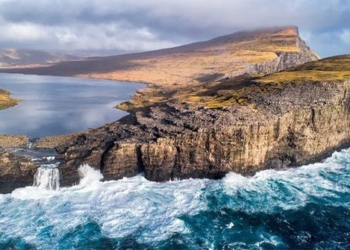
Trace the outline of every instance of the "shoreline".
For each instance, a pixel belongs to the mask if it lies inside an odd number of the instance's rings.
[[[90,130],[90,129],[81,130],[81,131],[59,135],[50,135],[42,137],[32,137],[28,135],[14,134],[4,134],[0,133],[0,148],[16,148],[27,147],[32,140],[34,140],[34,144],[33,147],[39,148],[56,149],[54,148],[61,145],[65,142],[80,134],[85,133]],[[41,74],[13,73],[1,72],[2,68],[0,70],[0,74],[10,74],[35,76],[46,77],[60,77],[76,79],[87,80],[97,80],[120,83],[125,81],[125,84],[139,84],[146,85],[146,88],[139,88],[133,93],[129,99],[113,105],[112,108],[128,112],[130,114],[131,112],[127,110],[118,107],[124,103],[132,101],[135,94],[142,89],[146,89],[155,84],[144,82],[139,82],[119,80],[82,75],[68,76],[46,75]],[[0,112],[6,109],[11,108],[19,104],[22,99],[17,99],[11,98],[17,101],[14,105],[5,107],[2,110],[0,102]],[[0,90],[11,95],[11,93],[6,90]],[[99,127],[103,126],[107,125],[110,122],[106,122]],[[122,117],[117,120],[113,121],[112,122],[115,122],[124,117]],[[91,129],[96,129],[97,127],[92,127]]]

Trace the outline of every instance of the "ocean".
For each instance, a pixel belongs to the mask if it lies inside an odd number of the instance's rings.
[[[0,249],[350,249],[350,148],[336,153],[322,162],[281,171],[269,170],[262,171],[251,177],[245,177],[235,173],[228,173],[222,180],[195,179],[170,181],[165,183],[149,182],[141,175],[116,181],[101,182],[102,175],[87,165],[80,166],[79,170],[81,175],[80,183],[72,187],[58,187],[59,176],[54,157],[47,159],[52,162],[39,169],[33,186],[17,189],[10,194],[0,195]]]

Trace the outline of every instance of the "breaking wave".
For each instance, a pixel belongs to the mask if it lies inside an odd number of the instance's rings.
[[[194,179],[161,183],[149,182],[141,175],[116,181],[101,182],[102,174],[86,165],[80,166],[81,181],[77,186],[50,190],[46,184],[18,189],[10,194],[0,196],[0,249],[12,248],[35,249],[203,249],[350,249],[350,149],[335,153],[324,162],[281,171],[268,170],[259,172],[254,177],[245,177],[231,172],[221,180]]]

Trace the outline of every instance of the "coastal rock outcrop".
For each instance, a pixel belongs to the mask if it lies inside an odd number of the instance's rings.
[[[77,184],[80,178],[78,168],[81,164],[88,164],[92,167],[101,171],[105,180],[113,180],[133,176],[142,172],[148,180],[157,181],[190,178],[221,178],[230,171],[250,175],[262,169],[282,169],[308,163],[324,158],[332,152],[349,144],[350,136],[349,104],[350,72],[349,64],[350,60],[347,56],[314,62],[318,58],[298,36],[295,27],[290,29],[267,32],[239,33],[209,41],[211,53],[220,45],[220,53],[234,40],[240,46],[253,45],[259,46],[257,50],[238,52],[233,55],[238,57],[245,62],[228,70],[229,61],[225,62],[225,71],[211,72],[194,76],[193,72],[188,72],[188,76],[173,74],[174,78],[163,86],[160,82],[134,96],[131,105],[125,105],[131,114],[118,121],[74,135],[56,147],[59,157],[62,162],[60,166],[61,186],[67,186]],[[144,60],[169,53],[173,56],[181,53],[181,58],[188,54],[182,53],[183,47],[171,50],[142,54]],[[208,50],[199,43],[185,48],[192,57],[199,48],[208,55]],[[144,71],[137,67],[129,70],[130,76],[137,76],[150,70],[140,66]],[[265,51],[260,39],[270,47],[271,43],[278,51]],[[186,78],[187,82],[177,85],[173,83]],[[117,71],[111,73],[115,77],[126,72]],[[256,56],[253,62],[247,63],[252,55]],[[167,76],[162,75],[161,80],[167,80]],[[253,76],[249,74],[261,74]]]
[[[284,70],[294,65],[297,65],[316,60],[321,59],[314,53],[313,53],[303,40],[298,37],[296,43],[296,48],[298,48],[298,51],[292,52],[276,52],[277,58],[272,60],[257,64],[249,65],[244,71],[244,73],[255,74],[269,74],[280,71]],[[240,75],[236,73],[235,76]]]
[[[28,157],[21,156],[17,156],[9,152],[7,152],[0,148],[0,193],[7,193],[11,192],[15,189],[21,187],[29,186],[33,184],[34,177],[36,170],[39,166],[35,163],[31,161]]]
[[[144,172],[147,179],[154,181],[166,181],[179,178],[220,178],[230,171],[246,174],[252,174],[260,170],[269,168],[278,169],[304,164],[322,159],[337,149],[349,145],[350,140],[349,97],[350,80],[338,82],[311,82],[300,85],[290,84],[282,89],[275,89],[266,94],[251,93],[250,100],[255,106],[233,106],[220,109],[189,108],[184,104],[174,103],[162,104],[134,114],[127,119],[96,129],[85,134],[83,140],[80,136],[69,144],[58,148],[65,161],[61,168],[62,173],[73,171],[79,164],[88,163],[93,167],[101,170],[106,179],[116,179],[135,175],[140,172]]]

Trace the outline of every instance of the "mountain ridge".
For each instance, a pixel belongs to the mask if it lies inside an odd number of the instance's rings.
[[[80,58],[75,56],[61,53],[57,52],[52,52],[37,50],[23,49],[11,48],[6,49],[0,49],[0,68],[7,68],[32,65],[37,65],[51,63],[55,63],[68,60],[74,60]]]
[[[96,57],[73,61],[62,62],[55,64],[45,65],[41,67],[34,67],[1,69],[0,72],[48,75],[88,77],[115,80],[147,83],[150,87],[139,91],[134,96],[132,101],[118,107],[130,111],[134,109],[145,107],[172,97],[177,98],[184,97],[184,101],[191,102],[191,96],[185,96],[181,93],[191,91],[185,88],[201,86],[210,80],[210,82],[225,78],[230,78],[245,74],[263,74],[275,72],[297,64],[319,59],[317,55],[312,51],[299,36],[298,28],[293,26],[278,28],[272,28],[249,31],[241,31],[209,40],[171,48],[152,51],[104,57]],[[173,92],[179,92],[175,96]]]

